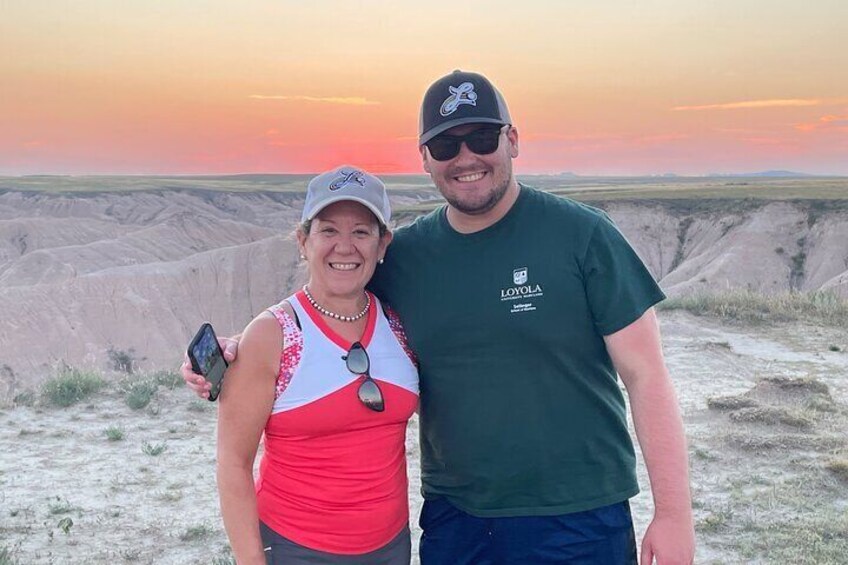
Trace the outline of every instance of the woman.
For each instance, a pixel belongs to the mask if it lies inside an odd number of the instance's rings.
[[[229,368],[220,398],[218,433],[218,482],[223,520],[238,564],[291,563],[360,563],[409,564],[410,557],[406,464],[404,443],[407,421],[416,409],[418,398],[417,370],[397,321],[365,287],[392,238],[387,226],[391,211],[383,182],[368,173],[346,166],[319,175],[309,183],[297,243],[310,277],[303,289],[256,317],[246,328],[239,343],[239,357]],[[265,445],[258,478],[254,486],[252,471],[254,458],[264,431]]]

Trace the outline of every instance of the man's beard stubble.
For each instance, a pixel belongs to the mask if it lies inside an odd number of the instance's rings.
[[[450,206],[462,213],[468,215],[481,215],[486,213],[493,209],[502,199],[507,192],[511,177],[511,168],[507,172],[506,178],[492,189],[485,200],[479,203],[473,203],[463,202],[452,195],[446,193],[444,189],[437,184],[437,187]]]

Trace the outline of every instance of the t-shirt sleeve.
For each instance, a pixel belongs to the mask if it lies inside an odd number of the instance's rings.
[[[596,224],[588,243],[583,263],[584,286],[596,329],[602,335],[611,335],[635,321],[651,307],[666,297],[638,255],[609,217],[604,214]]]
[[[385,292],[387,274],[384,265],[380,265],[378,264],[373,276],[365,287],[382,300],[385,300]]]

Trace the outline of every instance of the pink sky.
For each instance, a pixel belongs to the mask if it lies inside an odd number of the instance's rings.
[[[251,172],[316,172],[346,161],[376,172],[421,172],[416,143],[418,104],[428,84],[456,67],[485,73],[503,91],[520,133],[521,153],[515,167],[522,173],[635,174],[706,174],[782,169],[821,174],[848,174],[848,3],[832,0],[812,2],[612,0],[597,4],[566,2],[433,1],[415,7],[396,2],[322,0],[306,3],[248,0],[244,2],[177,0],[163,4],[82,0],[62,10],[54,3],[13,0],[4,3],[0,34],[0,174],[209,174]]]

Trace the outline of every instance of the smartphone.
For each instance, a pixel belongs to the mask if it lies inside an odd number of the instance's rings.
[[[208,401],[215,401],[219,395],[224,375],[228,365],[224,358],[223,353],[211,324],[204,323],[191,341],[187,351],[188,356],[192,364],[193,371],[202,375],[212,385],[209,394]]]

